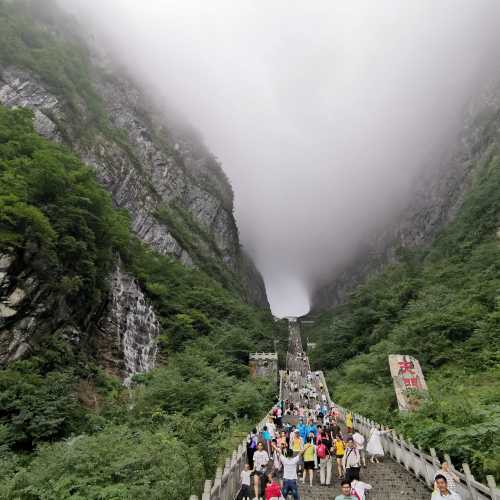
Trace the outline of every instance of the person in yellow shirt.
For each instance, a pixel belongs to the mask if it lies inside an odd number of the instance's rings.
[[[337,469],[339,478],[343,478],[343,468],[342,463],[345,452],[345,444],[340,434],[337,434],[335,439],[333,445],[335,452],[337,465]]]
[[[310,432],[307,438],[307,441],[304,447],[304,452],[303,456],[304,464],[304,470],[302,482],[305,483],[306,478],[309,473],[309,480],[311,487],[313,482],[314,469],[316,449],[314,432]]]
[[[353,430],[353,416],[352,412],[349,411],[346,416],[345,421],[347,429],[347,432],[348,434],[352,434]]]
[[[295,431],[292,438],[290,440],[290,447],[294,453],[294,456],[298,454],[303,450],[304,444],[302,439],[298,431]]]

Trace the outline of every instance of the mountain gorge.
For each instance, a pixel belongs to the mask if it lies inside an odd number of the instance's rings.
[[[187,118],[171,111],[157,90],[146,86],[139,76],[119,65],[73,16],[64,11],[56,0],[0,0],[0,499],[186,499],[195,494],[276,401],[276,384],[249,376],[248,361],[250,352],[287,352],[288,324],[271,313],[262,276],[242,247],[235,217],[233,190],[222,166]],[[419,172],[407,206],[384,225],[371,231],[346,265],[331,269],[339,257],[324,249],[329,260],[311,295],[312,311],[304,318],[303,333],[317,348],[308,354],[314,369],[324,370],[335,402],[395,428],[421,445],[450,455],[457,465],[467,460],[479,480],[492,473],[500,482],[500,335],[500,86],[493,86],[472,104],[456,142]],[[429,386],[429,396],[415,414],[399,413],[386,357],[397,352],[419,358]],[[292,73],[283,72],[283,89],[291,78],[306,86],[311,83],[296,76],[303,73],[304,56]],[[302,196],[289,199],[303,210],[307,224],[314,225]],[[294,241],[308,238],[297,231],[297,221],[286,212]],[[299,118],[306,128],[317,118],[313,109]],[[273,245],[283,237],[272,228],[266,234]],[[258,149],[266,144],[245,136],[241,140]],[[292,142],[282,141],[277,158],[286,147],[294,155]],[[287,242],[279,241],[280,257],[286,260]],[[266,133],[258,111],[251,118]],[[320,219],[332,223],[342,210]],[[294,166],[279,174],[279,187]],[[253,101],[233,106],[238,113]],[[301,92],[306,108],[310,96]]]

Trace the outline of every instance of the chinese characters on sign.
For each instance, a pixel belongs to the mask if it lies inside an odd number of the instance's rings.
[[[418,360],[409,355],[389,355],[389,361],[390,369],[393,380],[399,408],[402,411],[411,411],[417,408],[423,397],[425,397],[427,392],[427,388],[423,374]]]

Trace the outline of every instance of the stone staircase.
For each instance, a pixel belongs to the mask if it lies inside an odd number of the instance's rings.
[[[372,489],[367,494],[367,500],[430,500],[431,493],[427,486],[399,464],[387,457],[380,464],[373,464],[367,461],[367,468],[362,468],[360,474],[361,480],[372,485]],[[297,324],[292,324],[290,330],[290,339],[289,350],[287,354],[287,368],[292,369],[298,378],[299,386],[303,386],[305,378],[310,370],[307,357],[302,349],[300,337],[300,331]],[[328,486],[320,486],[319,469],[315,471],[313,485],[309,486],[308,479],[304,485],[299,479],[301,500],[333,500],[340,492],[340,482],[336,469],[336,463],[332,463],[332,484]],[[284,398],[303,405],[304,401],[297,398],[297,394],[285,389],[283,394]],[[318,392],[320,391],[318,378],[313,377],[314,383]]]
[[[384,463],[376,464],[367,463],[367,469],[361,469],[360,476],[361,480],[372,485],[372,490],[367,493],[367,500],[399,500],[403,499],[412,500],[430,500],[431,493],[427,487],[399,464],[388,458],[385,458]],[[333,475],[333,480],[331,486],[321,486],[319,483],[319,471],[315,471],[313,486],[311,487],[308,483],[304,484],[300,481],[300,492],[301,500],[333,500],[336,496],[340,494],[340,481],[335,472]]]

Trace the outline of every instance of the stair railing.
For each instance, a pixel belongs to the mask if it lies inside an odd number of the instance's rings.
[[[424,452],[420,446],[416,446],[408,439],[392,431],[381,435],[382,446],[385,452],[419,479],[423,480],[429,488],[433,489],[434,477],[441,466],[435,449],[430,447],[430,454]],[[456,492],[461,496],[462,500],[500,500],[500,491],[496,486],[494,477],[490,475],[486,476],[487,480],[487,486],[475,480],[467,463],[462,463],[462,471],[456,470],[448,454],[444,454],[444,459],[449,464],[452,471],[459,479],[456,485]],[[383,430],[389,430],[386,426],[382,426],[373,421],[353,412],[353,426],[364,436],[367,443],[373,427]],[[321,372],[321,378],[329,404],[333,403],[338,411],[341,421],[345,421],[348,410],[332,402],[323,372]]]

